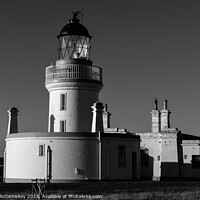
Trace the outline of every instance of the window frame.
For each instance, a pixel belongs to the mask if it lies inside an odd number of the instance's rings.
[[[192,155],[192,168],[195,169],[200,169],[200,155]]]
[[[118,167],[121,168],[126,168],[126,159],[127,161],[126,157],[127,151],[126,149],[126,145],[118,145]]]
[[[67,109],[67,93],[63,94],[64,93],[60,94],[60,111],[68,110]]]
[[[39,157],[41,157],[45,156],[45,144],[39,144],[39,153],[38,151]]]
[[[60,132],[66,132],[66,120],[60,120]]]

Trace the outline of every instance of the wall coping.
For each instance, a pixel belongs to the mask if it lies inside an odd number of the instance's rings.
[[[34,138],[92,138],[90,139],[95,138],[95,139],[99,138],[99,133],[85,132],[27,132],[23,133],[15,133],[9,134],[6,136],[6,140],[13,139],[18,139],[27,138],[25,139]],[[123,134],[117,133],[105,133],[101,132],[100,134],[100,138],[104,139],[108,138],[119,139],[117,138],[124,139],[135,139],[140,140],[140,136],[135,135],[131,134],[127,134],[121,133]]]

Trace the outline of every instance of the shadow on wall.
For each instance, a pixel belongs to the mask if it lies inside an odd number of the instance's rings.
[[[162,163],[161,166],[161,179],[164,180],[178,180],[176,179],[185,180],[200,180],[200,162],[197,167],[196,165],[195,167],[194,163],[175,163],[169,162],[167,163]]]
[[[191,180],[189,179],[194,180],[200,180],[200,165],[196,166],[195,165],[191,163],[192,164],[188,163],[186,163],[182,165],[181,168],[180,173],[181,179],[186,180],[186,179],[189,180],[187,179]]]
[[[50,132],[54,132],[54,127],[55,119],[54,115],[51,115],[50,118]]]
[[[4,158],[2,157],[0,157],[0,182],[4,181],[3,180],[3,174],[4,162]]]
[[[143,179],[152,180],[153,176],[153,170],[154,162],[154,158],[150,156],[147,153],[146,155],[141,152],[141,178]]]
[[[177,152],[174,152],[175,156],[177,153],[177,159],[179,159],[175,162],[161,162],[161,178],[164,179],[176,179],[181,177],[180,170],[181,172],[181,167],[183,163],[183,150],[181,145],[182,141],[181,140],[177,140],[176,147],[177,145]],[[168,160],[170,161],[171,160],[170,155],[171,154],[167,155],[166,155]],[[168,148],[170,148],[169,146]]]
[[[87,177],[87,171],[82,169],[76,168],[75,170],[75,174],[83,175],[83,176]]]
[[[172,179],[176,179],[180,177],[179,172],[179,163],[177,162],[162,162],[161,165],[161,178],[164,179],[168,179],[166,178]]]
[[[193,180],[200,180],[200,155],[193,155],[190,158],[191,154],[188,158],[188,155],[183,155],[183,148],[181,144],[182,144],[182,140],[178,140],[177,143],[178,141],[177,147],[178,145],[178,161],[176,162],[162,162],[161,165],[161,179],[167,180],[166,179],[172,180],[170,179]]]

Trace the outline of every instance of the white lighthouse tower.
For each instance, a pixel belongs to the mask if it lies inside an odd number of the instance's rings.
[[[79,23],[79,19],[76,18],[79,12],[75,12],[69,24],[65,25],[57,37],[59,41],[59,58],[56,62],[56,64],[46,68],[46,87],[49,92],[49,119],[48,132],[91,132],[92,116],[91,107],[99,98],[99,92],[102,87],[102,69],[92,65],[92,61],[90,59],[90,52],[91,48],[90,41],[91,37],[85,27]]]
[[[124,129],[110,128],[110,114],[107,109],[99,100],[99,93],[102,87],[102,69],[98,67],[93,66],[90,57],[90,41],[91,37],[85,27],[79,23],[77,16],[80,12],[75,12],[69,24],[63,27],[58,36],[59,42],[59,57],[55,64],[46,68],[46,79],[45,84],[49,94],[49,113],[48,132],[18,132],[17,119],[18,109],[12,108],[9,112],[9,120],[8,133],[6,137],[6,145],[4,158],[5,162],[4,178],[5,182],[31,182],[36,179],[41,179],[50,182],[60,183],[72,181],[115,179],[138,179],[140,175],[139,163],[140,159],[140,138],[134,134],[131,134]]]

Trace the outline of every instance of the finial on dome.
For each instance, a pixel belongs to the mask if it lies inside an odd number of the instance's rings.
[[[69,21],[72,23],[79,23],[80,20],[76,17],[80,14],[81,14],[81,11],[75,11],[77,12],[72,12],[73,16],[73,18]]]

